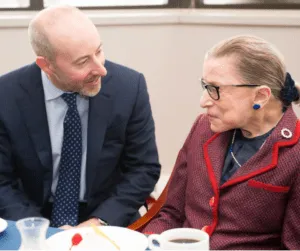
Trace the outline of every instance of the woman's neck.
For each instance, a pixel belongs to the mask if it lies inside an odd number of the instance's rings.
[[[270,112],[261,114],[254,118],[243,128],[240,128],[244,137],[248,138],[252,138],[260,136],[265,134],[275,127],[278,124],[282,117],[284,113],[283,114],[281,110],[277,111],[271,111]]]

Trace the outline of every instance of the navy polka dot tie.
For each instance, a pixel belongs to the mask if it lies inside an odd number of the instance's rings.
[[[60,163],[59,168],[59,175],[57,187],[55,193],[51,221],[51,226],[56,227],[64,225],[69,225],[74,226],[78,224],[78,214],[79,206],[78,202],[79,198],[80,186],[81,161],[82,157],[82,139],[81,122],[76,103],[76,93],[68,94],[65,93],[61,96],[68,105],[68,109],[64,121],[64,132]]]

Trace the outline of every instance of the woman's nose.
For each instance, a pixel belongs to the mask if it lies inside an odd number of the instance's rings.
[[[213,102],[206,89],[204,89],[202,95],[200,99],[200,105],[202,108],[206,108],[212,105],[213,103]]]

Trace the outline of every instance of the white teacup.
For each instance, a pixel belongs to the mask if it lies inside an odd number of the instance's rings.
[[[197,229],[189,228],[174,228],[176,229],[171,229],[164,232],[159,235],[157,234],[153,234],[148,237],[149,245],[150,250],[209,250],[209,235],[205,232],[201,230]],[[158,242],[159,246],[156,245],[152,242],[154,241]]]

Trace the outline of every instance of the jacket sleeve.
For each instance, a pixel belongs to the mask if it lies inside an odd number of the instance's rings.
[[[187,156],[189,144],[193,133],[200,119],[201,115],[194,124],[186,140],[184,145],[180,151],[177,158],[168,188],[166,201],[158,214],[143,228],[142,232],[147,233],[160,233],[166,230],[173,228],[178,228],[182,227],[185,220],[185,203],[187,180]]]
[[[150,105],[149,97],[144,76],[140,73],[139,78],[138,90],[134,107],[126,129],[126,141],[123,155],[122,170],[124,174],[122,180],[117,184],[110,197],[98,206],[91,215],[103,219],[111,225],[126,226],[130,224],[132,219],[137,213],[138,209],[145,203],[146,199],[153,190],[156,183],[159,177],[161,167],[159,163],[155,137],[155,128]]]
[[[282,244],[284,249],[295,250],[300,250],[300,195],[300,174],[299,172],[297,176],[295,179],[292,188],[291,186],[290,195],[288,201],[283,224],[282,240]]]
[[[172,176],[168,189],[167,198],[165,203],[156,217],[151,220],[143,230],[144,233],[160,233],[168,229],[175,228],[181,228],[185,219],[184,209],[185,203],[186,179],[186,154],[184,150],[185,149],[181,149],[178,155],[176,163],[174,169],[174,173]]]
[[[37,216],[41,216],[40,212],[40,208],[35,205],[26,195],[20,188],[21,181],[17,179],[16,175],[16,171],[13,166],[12,145],[11,145],[7,131],[3,123],[2,119],[0,119],[0,217],[10,220],[17,220],[21,218]]]

